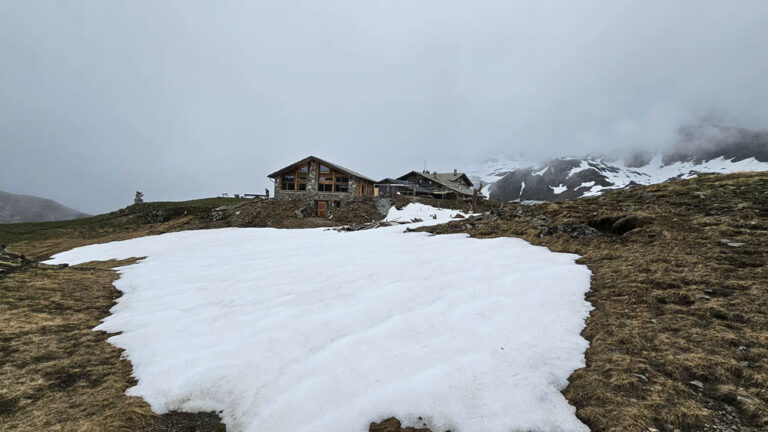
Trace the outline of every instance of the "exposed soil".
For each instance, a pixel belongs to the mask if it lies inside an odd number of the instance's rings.
[[[586,367],[573,373],[564,394],[577,409],[577,416],[595,431],[762,431],[768,429],[768,206],[768,173],[706,177],[610,193],[596,198],[531,206],[483,203],[489,214],[424,229],[436,234],[464,232],[476,237],[515,236],[557,251],[577,253],[594,274],[588,298],[595,308],[582,335],[590,341]],[[106,316],[119,293],[112,285],[115,262],[62,268],[39,265],[6,252],[0,278],[0,431],[223,431],[215,413],[154,415],[144,401],[123,394],[134,383],[129,362],[120,358],[120,350],[106,342],[107,334],[90,330]],[[51,223],[0,225],[0,242],[37,260],[80,245],[183,230],[229,226],[262,226],[325,223],[308,217],[285,217],[285,209],[262,208],[251,202],[205,200],[187,203],[152,203],[82,220]],[[403,428],[395,418],[369,426],[372,432],[427,432],[423,429]],[[367,209],[350,218],[368,222]]]
[[[131,374],[131,364],[121,357],[121,350],[107,343],[107,333],[91,330],[106,316],[120,293],[111,285],[117,275],[110,268],[131,262],[109,262],[71,267],[46,266],[29,262],[0,277],[0,411],[0,432],[41,431],[134,431],[221,432],[225,429],[215,414],[205,413],[198,414],[174,413],[159,416],[153,413],[148,404],[140,398],[125,396],[125,390],[136,383]]]
[[[274,199],[267,200],[257,199],[212,198],[208,199],[177,203],[161,202],[135,205],[107,214],[76,220],[42,223],[0,224],[0,242],[15,252],[26,254],[32,259],[42,261],[59,252],[86,245],[186,230],[239,227],[305,228],[328,227],[350,224],[363,224],[383,219],[373,202],[359,202],[345,203],[339,208],[334,208],[332,219],[314,217],[314,209],[291,201]]]
[[[577,409],[577,416],[594,431],[768,431],[768,173],[705,177],[609,193],[596,198],[528,206],[510,204],[487,215],[423,229],[436,234],[465,232],[474,237],[516,236],[554,251],[577,253],[593,273],[591,291],[586,298],[595,306],[582,335],[591,342],[586,354],[587,367],[574,372],[564,394]]]

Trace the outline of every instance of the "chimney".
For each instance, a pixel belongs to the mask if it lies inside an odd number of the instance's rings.
[[[455,177],[458,173],[457,174],[457,170],[458,169],[454,168],[454,175]]]

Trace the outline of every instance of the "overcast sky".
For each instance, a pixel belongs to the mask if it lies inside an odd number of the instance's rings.
[[[528,158],[573,155],[610,149],[662,146],[671,140],[677,127],[707,116],[731,125],[760,129],[768,127],[768,1],[556,1],[354,0],[270,1],[0,0],[0,190],[49,197],[89,213],[109,211],[129,204],[137,188],[150,200],[177,200],[231,193],[264,193],[268,173],[312,153],[373,177],[397,176],[411,169],[459,169],[489,157],[522,154]]]

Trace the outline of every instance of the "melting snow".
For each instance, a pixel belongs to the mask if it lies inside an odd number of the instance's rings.
[[[754,158],[750,158],[739,161],[735,161],[719,157],[705,162],[677,162],[667,165],[663,163],[661,155],[656,155],[647,165],[640,167],[629,167],[621,162],[609,162],[599,160],[581,161],[580,166],[574,168],[568,173],[568,178],[579,172],[590,169],[595,169],[601,173],[612,186],[608,187],[593,186],[584,196],[598,195],[602,190],[622,188],[626,187],[633,183],[647,185],[661,183],[674,178],[689,178],[694,177],[699,173],[729,173],[753,171],[768,171],[768,163],[758,161]]]
[[[369,422],[395,416],[416,427],[420,415],[433,430],[478,431],[544,430],[549,431],[588,431],[560,392],[572,371],[584,365],[585,340],[579,336],[591,307],[584,299],[591,278],[587,267],[575,264],[576,255],[555,253],[513,238],[472,239],[464,235],[433,236],[423,233],[403,233],[402,225],[387,228],[346,233],[329,230],[226,229],[182,232],[83,247],[56,255],[50,263],[70,263],[147,256],[137,264],[120,268],[115,286],[124,294],[98,329],[121,334],[110,337],[110,342],[125,349],[139,383],[126,393],[145,398],[155,411],[220,411],[229,431],[282,432],[367,431]],[[437,210],[409,208],[388,217],[403,220]],[[439,212],[442,222],[454,211]]]
[[[466,216],[465,214],[459,211],[450,209],[440,209],[430,206],[417,203],[410,203],[401,210],[397,210],[396,207],[391,207],[385,219],[386,221],[395,222],[409,222],[419,218],[423,221],[438,220],[445,223],[445,219],[450,219],[459,214]]]
[[[549,166],[545,166],[544,168],[532,173],[533,176],[540,176],[544,174],[549,170]]]
[[[551,187],[552,191],[553,189],[554,194],[559,194],[567,190],[567,188],[565,185],[561,184],[558,186]]]

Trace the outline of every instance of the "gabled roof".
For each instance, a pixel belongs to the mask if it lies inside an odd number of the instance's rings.
[[[344,172],[352,176],[356,177],[375,183],[376,181],[370,178],[358,173],[354,171],[314,156],[308,156],[308,157],[287,166],[268,175],[269,178],[275,178],[279,176],[283,172],[289,169],[305,164],[311,160],[315,160],[336,170]]]
[[[455,173],[432,173],[428,175],[433,176],[439,179],[446,180],[452,182],[457,182],[462,176],[469,186],[469,187],[473,187],[474,185],[473,183],[466,174],[461,172]]]
[[[428,173],[416,171],[412,171],[398,178],[398,180],[402,180],[413,174],[420,176],[426,179],[431,180],[455,192],[466,195],[473,195],[474,191],[471,187],[467,187],[458,183],[457,180],[463,176],[472,187],[473,185],[464,173]]]

